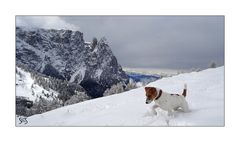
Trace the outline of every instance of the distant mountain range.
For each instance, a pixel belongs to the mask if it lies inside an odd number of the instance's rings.
[[[161,78],[161,76],[157,75],[148,75],[140,73],[132,72],[126,72],[126,73],[130,79],[131,79],[136,82],[140,82],[144,85],[148,84],[148,83],[152,82]]]

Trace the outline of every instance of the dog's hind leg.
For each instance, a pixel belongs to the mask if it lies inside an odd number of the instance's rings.
[[[187,102],[186,102],[184,103],[183,103],[181,107],[184,112],[189,112],[189,108]]]

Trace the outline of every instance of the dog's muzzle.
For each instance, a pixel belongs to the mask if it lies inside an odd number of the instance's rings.
[[[152,101],[153,100],[146,99],[146,104],[150,104]]]

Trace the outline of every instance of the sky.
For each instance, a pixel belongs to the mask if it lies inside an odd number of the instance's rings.
[[[203,69],[208,67],[211,62],[215,62],[219,66],[224,65],[224,16],[16,16],[16,26],[20,26],[51,29],[65,29],[78,30],[83,33],[85,41],[91,41],[95,37],[98,39],[104,37],[108,40],[109,45],[121,66],[133,68],[153,68],[176,69],[187,69],[198,68]]]

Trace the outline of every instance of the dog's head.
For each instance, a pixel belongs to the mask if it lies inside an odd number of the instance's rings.
[[[157,89],[154,87],[145,87],[146,97],[146,104],[147,104],[151,103],[154,99],[155,97],[156,99],[157,93]]]

